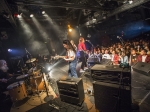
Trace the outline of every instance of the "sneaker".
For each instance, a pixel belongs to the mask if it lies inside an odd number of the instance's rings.
[[[80,69],[80,73],[85,72],[83,69]]]

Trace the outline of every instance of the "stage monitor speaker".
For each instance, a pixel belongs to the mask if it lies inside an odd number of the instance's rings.
[[[95,101],[95,105],[96,109],[100,111],[101,112],[131,112],[131,90],[130,86],[126,86],[122,87],[121,85],[121,87],[117,84],[113,84],[101,82],[95,82],[97,81],[93,82],[94,97]],[[120,92],[120,96],[119,94]]]
[[[73,104],[78,105],[80,106],[83,102],[85,97],[84,92],[83,86],[83,82],[81,78],[68,78],[64,80],[58,80],[57,83],[58,88],[60,96],[61,101],[62,101]]]
[[[101,65],[112,65],[112,63],[111,59],[102,59],[100,62]]]
[[[138,62],[132,67],[134,71],[138,72],[145,75],[150,76],[150,64],[148,63],[142,62]]]
[[[112,83],[119,84],[120,78],[122,78],[122,84],[127,85],[131,85],[131,72],[129,68],[120,68],[120,67],[116,65],[117,66],[111,65],[104,65],[96,64],[92,67],[91,68],[91,75],[93,79],[93,80],[103,82],[107,82]]]

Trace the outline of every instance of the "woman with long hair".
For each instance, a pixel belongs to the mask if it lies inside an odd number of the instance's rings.
[[[86,58],[85,54],[86,56],[85,51],[86,53],[86,47],[84,42],[85,42],[83,37],[81,37],[79,38],[78,51],[80,52],[81,66],[80,72],[84,72],[84,67],[86,70],[87,67]]]
[[[64,40],[63,43],[63,45],[66,50],[66,57],[64,57],[64,61],[65,60],[69,62],[69,66],[68,75],[71,77],[77,77],[75,78],[79,77],[77,75],[76,68],[77,62],[76,55],[76,51],[74,47],[72,45],[69,40]]]

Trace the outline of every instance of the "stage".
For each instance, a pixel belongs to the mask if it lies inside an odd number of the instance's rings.
[[[23,100],[16,102],[15,105],[12,105],[11,110],[10,112],[58,112],[58,111],[62,112],[66,111],[67,112],[78,112],[80,107],[68,104],[68,103],[61,102],[59,97],[55,99],[53,101],[50,97],[51,100],[47,102],[46,103],[45,98],[47,95],[45,91],[42,91],[38,97],[38,95],[32,96],[34,95],[29,95]],[[150,112],[150,77],[144,75],[131,70],[131,89],[132,103],[136,105],[137,106],[133,106],[134,110],[135,108],[134,112]],[[89,70],[87,70],[83,73],[79,73],[79,71],[81,63],[78,63],[77,68],[77,73],[80,79],[82,77],[85,96],[85,98],[82,107],[81,106],[83,112],[98,112],[98,110],[96,110],[95,105],[94,97],[92,93],[93,91],[93,81],[94,81],[91,77]],[[49,85],[53,88],[49,94],[51,96],[52,93],[54,92],[59,96],[59,94],[56,82],[58,80],[65,79],[67,76],[68,66],[67,62],[61,60],[58,64],[53,65],[53,67],[49,73],[48,74],[50,78],[50,80]]]

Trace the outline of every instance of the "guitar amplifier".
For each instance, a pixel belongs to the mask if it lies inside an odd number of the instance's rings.
[[[121,78],[121,82],[125,85],[131,85],[131,73],[129,68],[120,68],[119,66],[109,65],[103,65],[97,64],[92,67],[91,68],[91,75],[93,79],[93,80],[97,81],[106,82],[119,84]]]
[[[81,78],[68,78],[65,80],[58,80],[57,83],[58,88],[60,96],[61,101],[62,101],[73,104],[77,105],[81,105],[83,102],[85,97],[84,92],[83,86],[83,82]]]

